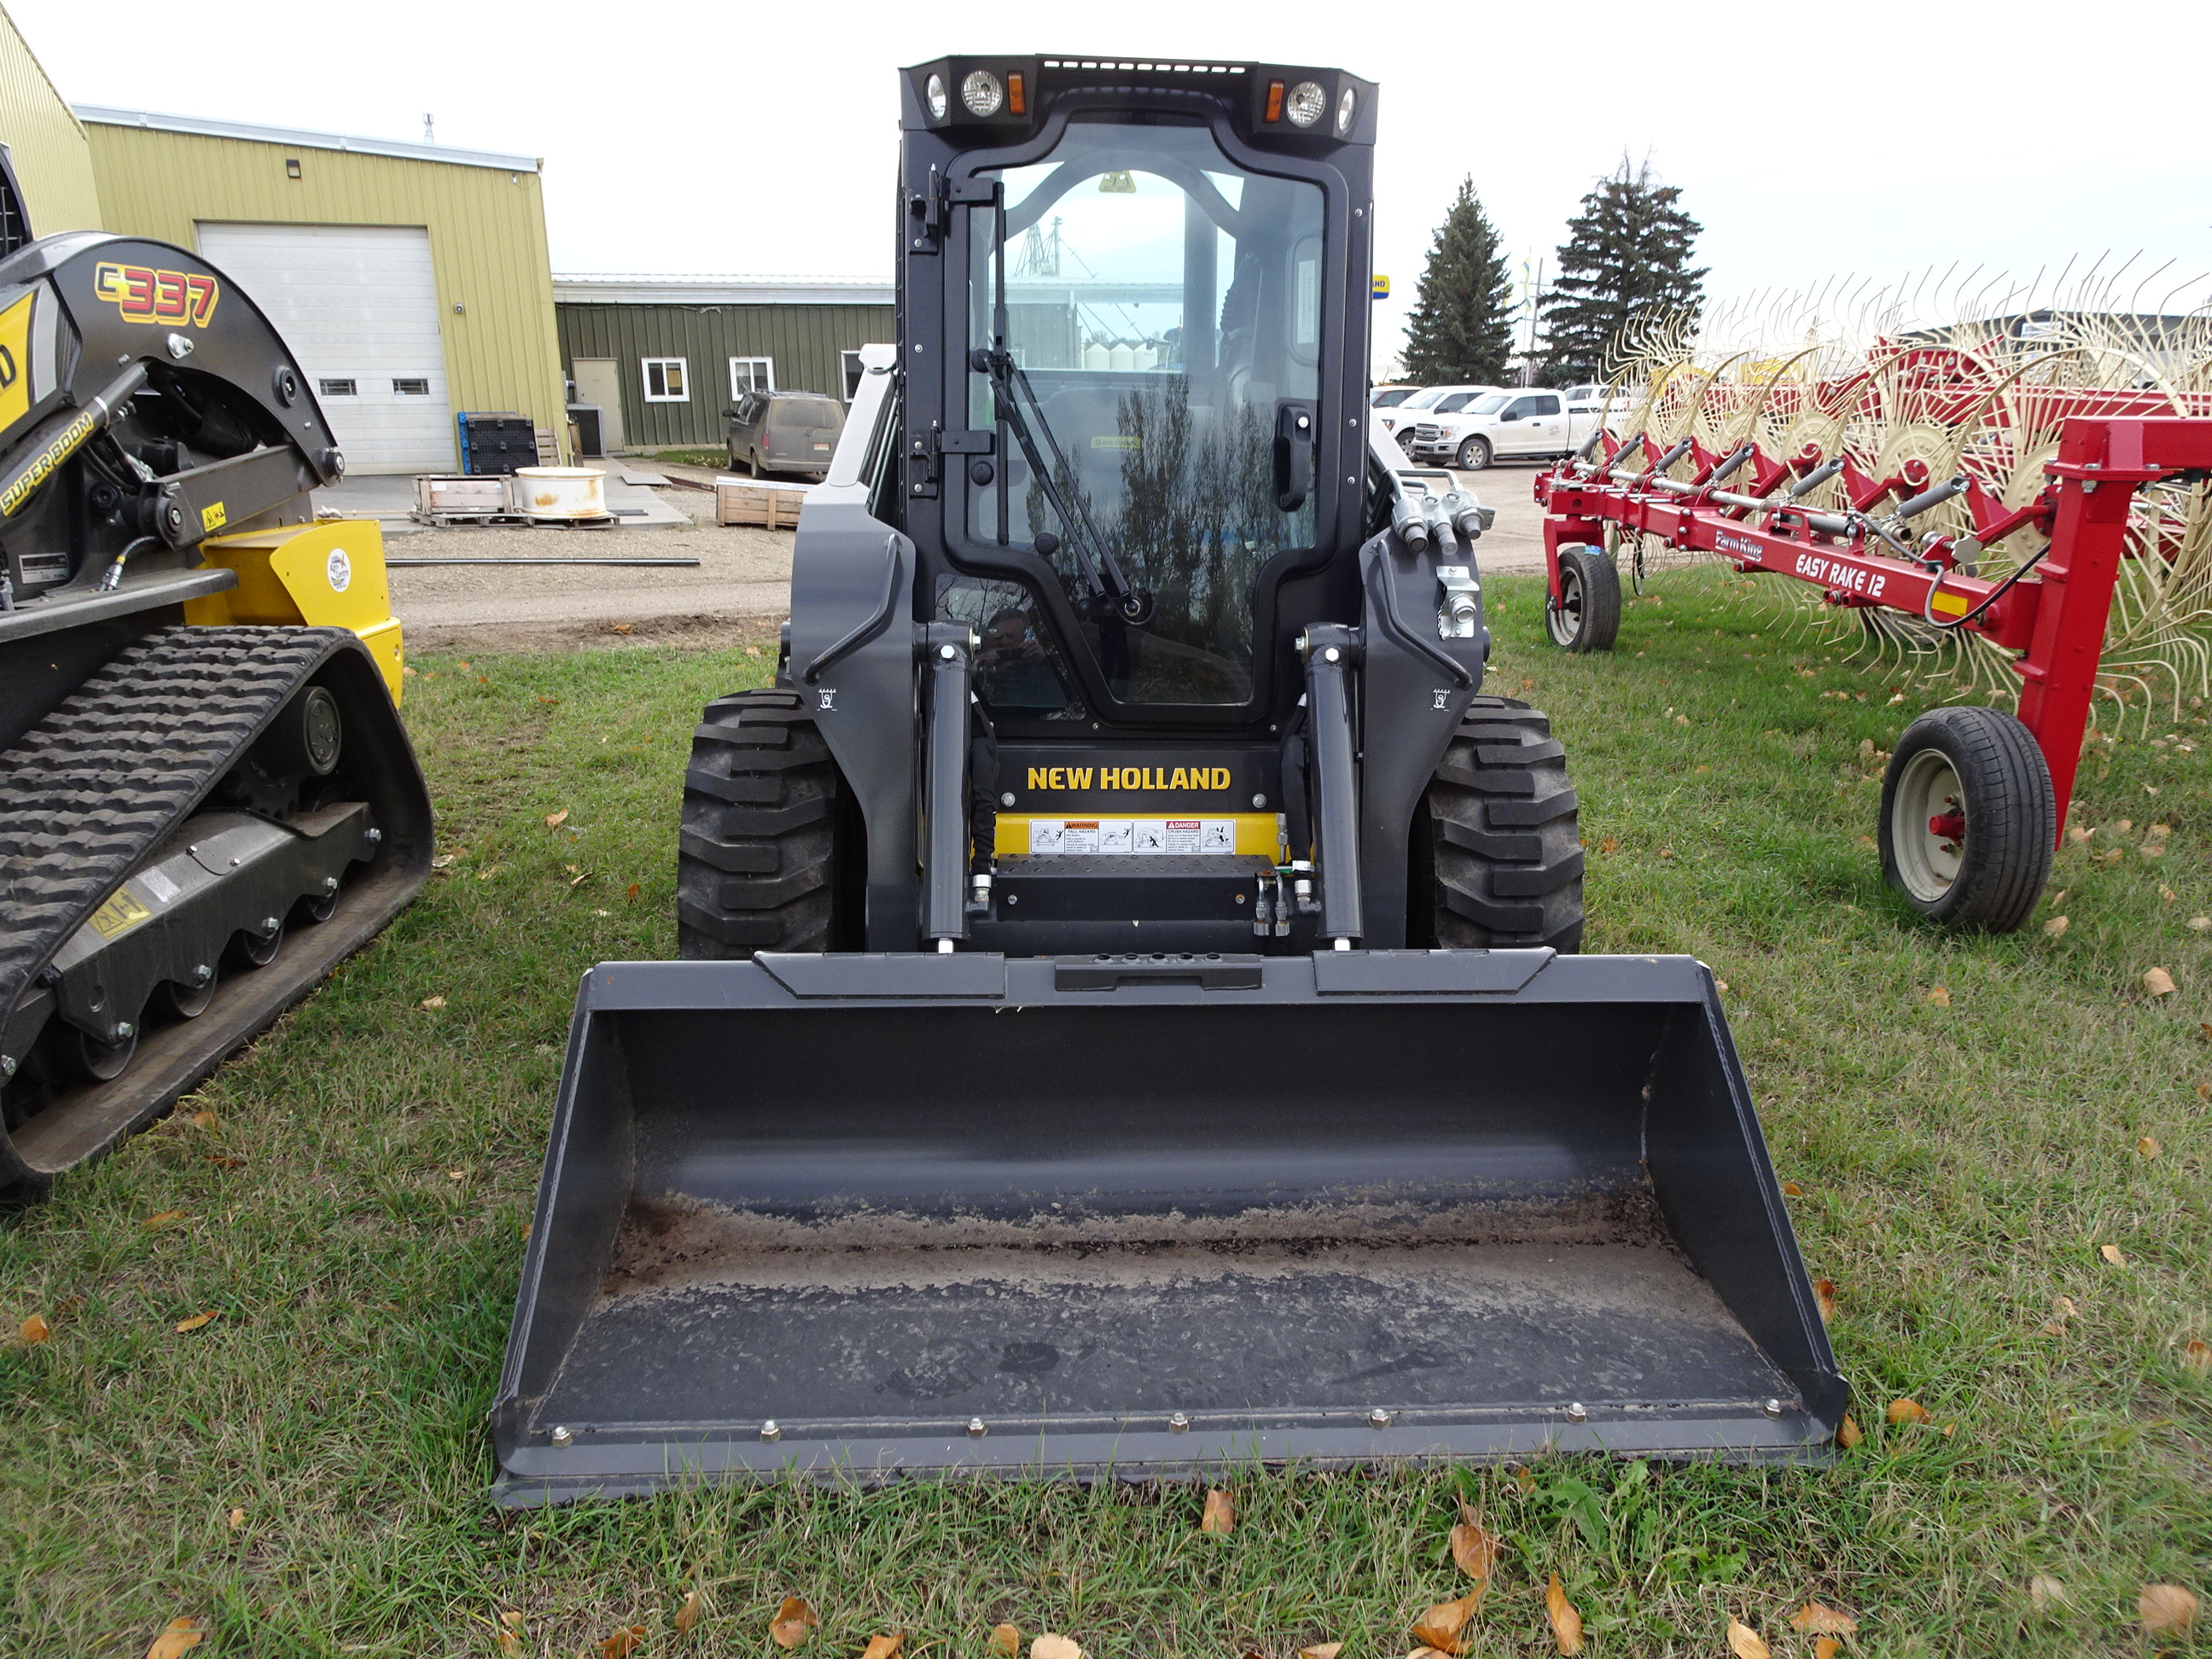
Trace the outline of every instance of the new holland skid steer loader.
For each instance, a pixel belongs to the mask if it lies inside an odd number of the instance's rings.
[[[339,476],[340,452],[299,367],[261,310],[220,272],[173,246],[88,232],[29,240],[18,190],[0,148],[0,1199],[27,1198],[166,1109],[404,907],[428,875],[432,823],[424,783],[397,713],[402,641],[386,597],[380,532],[373,521],[316,522],[308,491]]]
[[[1479,690],[1489,642],[1473,544],[1486,515],[1441,475],[1399,475],[1370,445],[1365,402],[1376,88],[1337,70],[1260,64],[969,58],[902,71],[897,345],[870,349],[844,437],[799,527],[787,651],[775,686],[717,700],[696,730],[678,843],[680,962],[602,963],[584,978],[494,1421],[501,1498],[520,1504],[779,1469],[1179,1472],[1248,1456],[1309,1462],[1527,1455],[1544,1447],[1754,1458],[1809,1456],[1831,1438],[1845,1401],[1708,971],[1689,958],[1583,957],[1576,799],[1543,714]]]

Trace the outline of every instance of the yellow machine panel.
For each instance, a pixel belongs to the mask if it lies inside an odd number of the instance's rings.
[[[404,662],[401,625],[392,611],[380,527],[374,521],[344,520],[211,538],[199,544],[208,563],[235,570],[240,586],[228,592],[187,602],[186,621],[198,626],[248,623],[344,627],[359,635],[370,649],[396,705],[401,700]]]

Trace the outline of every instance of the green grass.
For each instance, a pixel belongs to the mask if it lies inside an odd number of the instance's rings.
[[[1237,1531],[1200,1535],[1196,1489],[921,1482],[881,1492],[773,1486],[511,1516],[489,1510],[485,1431],[575,978],[594,959],[672,951],[672,823],[690,724],[707,696],[765,678],[767,653],[622,653],[422,663],[407,703],[454,858],[396,927],[210,1084],[180,1113],[0,1228],[0,1317],[47,1316],[51,1341],[0,1351],[0,1652],[132,1656],[179,1613],[210,1621],[201,1656],[490,1654],[498,1611],[526,1614],[526,1653],[568,1656],[637,1621],[652,1655],[679,1651],[669,1619],[693,1584],[708,1613],[683,1652],[772,1655],[763,1629],[780,1596],[806,1595],[825,1620],[806,1655],[853,1656],[872,1632],[903,1627],[933,1656],[977,1656],[994,1622],[1072,1632],[1100,1659],[1291,1653],[1328,1638],[1353,1659],[1406,1653],[1411,1618],[1459,1588],[1444,1546],[1456,1495],[1479,1502],[1510,1545],[1471,1653],[1547,1653],[1540,1589],[1555,1571],[1586,1618],[1593,1654],[1720,1655],[1729,1616],[1755,1624],[1783,1656],[1812,1652],[1785,1616],[1814,1595],[1861,1618],[1860,1653],[2133,1655],[2136,1592],[2154,1579],[2212,1593],[2212,1403],[2182,1344],[2212,1334],[2206,1285],[2212,952],[2186,920],[2212,910],[2205,757],[2130,738],[2094,749],[2075,820],[2100,832],[2059,858],[2065,934],[1952,940],[1922,928],[1881,885],[1870,844],[1879,762],[1920,702],[1773,631],[1771,615],[1724,573],[1697,572],[1629,608],[1615,654],[1571,659],[1539,643],[1534,585],[1494,580],[1500,650],[1490,684],[1552,710],[1583,798],[1593,950],[1694,951],[1717,971],[1809,1266],[1840,1287],[1834,1335],[1867,1439],[1826,1468],[1787,1472],[1543,1461],[1527,1472],[1395,1469],[1330,1477],[1236,1473]],[[2032,1613],[2029,1574],[2061,1579],[2071,1605]],[[1882,1406],[1909,1394],[1936,1422],[1888,1428]],[[2201,708],[2151,730],[2204,738]],[[2141,975],[2157,964],[2181,988],[2153,1000]],[[2152,821],[2172,825],[2162,858],[2140,853]]]
[[[726,467],[729,460],[726,448],[718,447],[670,449],[652,453],[647,459],[667,464],[715,468]]]

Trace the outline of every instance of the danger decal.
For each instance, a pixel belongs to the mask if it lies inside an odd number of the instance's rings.
[[[201,272],[184,272],[105,261],[95,267],[94,288],[96,296],[117,306],[124,322],[175,327],[203,328],[208,325],[220,300],[220,284],[216,277]]]

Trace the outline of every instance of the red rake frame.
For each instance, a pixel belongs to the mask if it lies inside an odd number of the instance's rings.
[[[1639,472],[1626,463],[1645,441],[1596,434],[1604,459],[1565,461],[1536,477],[1534,497],[1546,509],[1544,536],[1550,607],[1560,605],[1559,550],[1564,544],[1601,545],[1607,524],[1662,538],[1669,547],[1717,553],[1741,572],[1778,574],[1821,586],[1830,605],[1895,610],[1979,635],[2017,654],[2013,665],[2021,682],[2016,713],[2042,751],[2054,786],[2059,830],[2066,822],[2135,490],[2159,479],[2212,471],[2212,419],[2098,415],[2066,417],[2057,456],[2044,468],[2050,482],[2033,503],[2010,511],[1978,481],[1961,491],[1982,545],[2027,527],[2050,538],[2045,553],[2010,577],[1988,580],[1962,570],[1957,539],[1936,537],[1917,545],[1904,522],[1876,513],[1929,488],[1925,465],[1911,460],[1896,477],[1873,478],[1847,462],[1836,477],[1850,510],[1836,513],[1771,498],[1820,464],[1814,450],[1778,462],[1747,445],[1747,455],[1717,454],[1690,439],[1682,454],[1697,470],[1688,481],[1656,477],[1649,455]],[[1740,494],[1721,486],[1739,472],[1751,480]]]

